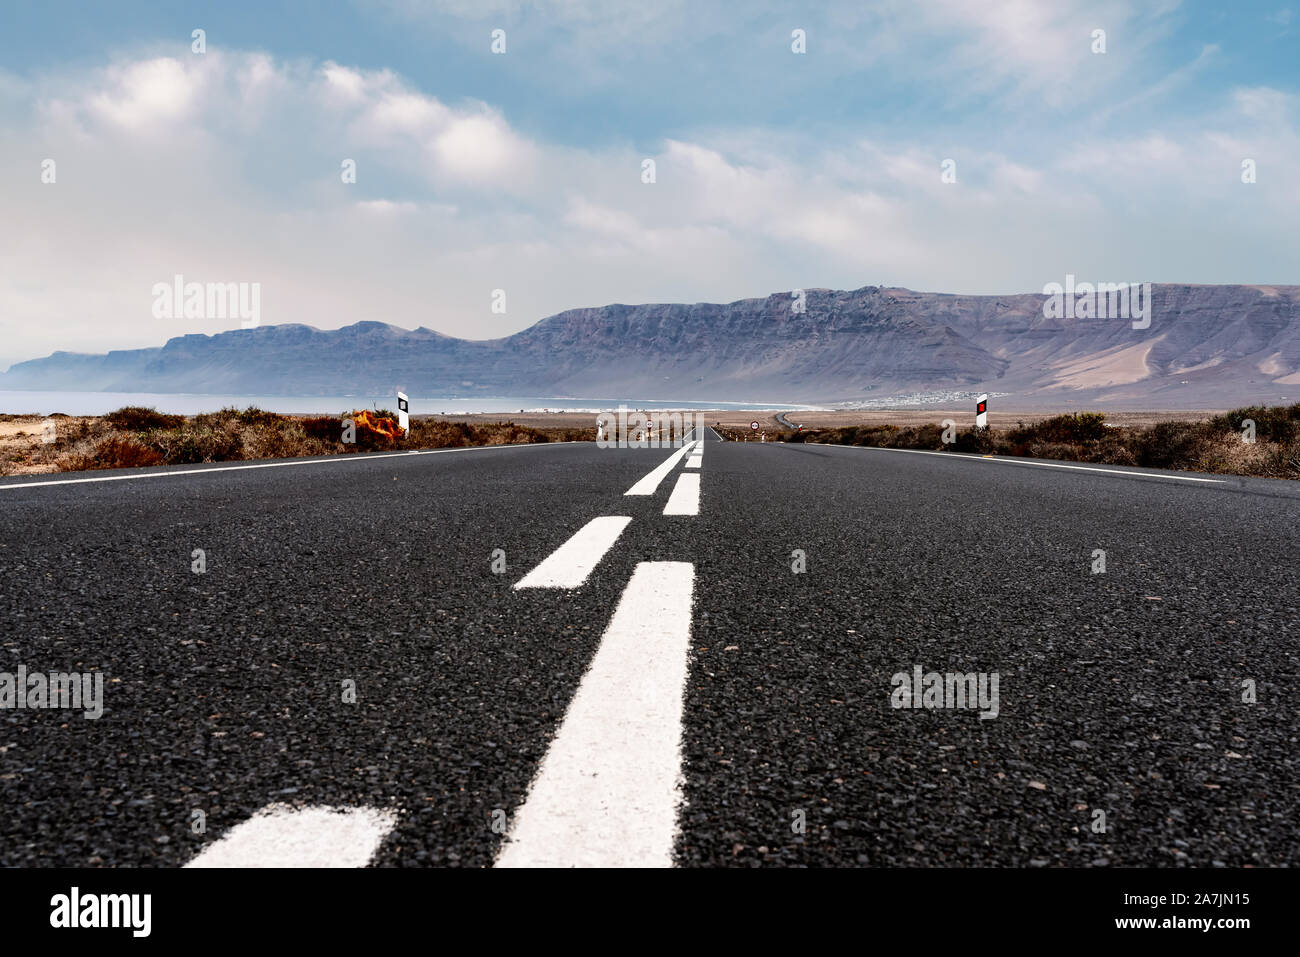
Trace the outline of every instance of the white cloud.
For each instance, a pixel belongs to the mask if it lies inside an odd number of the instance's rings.
[[[454,118],[437,133],[430,148],[442,171],[467,181],[503,182],[506,177],[524,175],[529,167],[533,149],[523,138],[515,134],[500,116],[488,110],[478,114]]]
[[[21,149],[0,153],[0,202],[8,227],[0,233],[0,364],[60,349],[87,351],[155,345],[176,334],[219,331],[231,324],[153,319],[150,287],[179,273],[197,281],[261,281],[264,320],[333,327],[369,318],[481,339],[505,335],[562,309],[615,302],[728,300],[799,287],[851,288],[871,283],[968,293],[1033,291],[1069,272],[1114,281],[1286,281],[1300,254],[1294,229],[1300,157],[1288,98],[1272,89],[1243,89],[1201,117],[1129,137],[1101,139],[1064,124],[1030,154],[1016,154],[992,129],[982,141],[940,146],[910,137],[813,139],[764,129],[719,130],[668,139],[654,147],[557,145],[528,138],[487,103],[446,101],[389,71],[274,59],[264,54],[213,51],[201,58],[142,56],[93,71],[20,79],[0,73],[0,126]],[[1244,187],[1236,178],[1242,154],[1260,158],[1260,184]],[[958,161],[958,183],[942,184],[939,163],[950,155]],[[39,160],[58,160],[58,184],[40,183]],[[641,183],[641,162],[648,152],[657,162],[657,183]],[[509,314],[490,313],[490,293],[507,289]],[[357,160],[357,184],[340,182],[342,159]]]
[[[1278,90],[1266,87],[1239,88],[1233,92],[1234,105],[1245,116],[1272,124],[1280,125],[1285,123],[1295,100],[1293,96]]]
[[[134,129],[160,123],[172,123],[182,118],[193,105],[201,84],[200,70],[187,67],[174,58],[159,58],[112,68],[107,71],[101,89],[89,98],[89,104],[96,113],[114,123]]]
[[[329,60],[321,69],[321,74],[332,94],[336,95],[339,101],[353,105],[364,98],[367,84],[365,77],[360,71],[341,66]]]

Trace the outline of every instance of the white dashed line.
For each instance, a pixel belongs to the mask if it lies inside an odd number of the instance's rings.
[[[252,817],[236,826],[186,864],[186,868],[330,868],[363,867],[370,862],[385,837],[397,824],[397,815],[394,811],[368,808],[309,807],[300,810],[280,803],[262,808]]]
[[[667,459],[635,484],[624,495],[634,496],[653,495],[663,478],[670,472],[683,457],[695,447],[696,442],[691,442],[675,452]]]
[[[663,515],[676,516],[695,516],[699,514],[700,492],[700,473],[687,473],[683,472],[679,477],[663,511]]]
[[[621,597],[595,657],[570,706],[498,858],[497,867],[671,867],[680,795],[683,694],[687,677],[694,576],[693,564],[678,562],[639,563]]]
[[[583,583],[608,550],[612,547],[632,518],[624,516],[603,516],[591,520],[517,583],[513,588],[577,588]]]

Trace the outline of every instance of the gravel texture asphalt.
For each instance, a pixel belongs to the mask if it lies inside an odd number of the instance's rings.
[[[61,485],[0,481],[0,671],[104,671],[104,717],[57,711],[0,710],[0,866],[178,866],[268,803],[395,808],[400,819],[373,859],[378,866],[491,866],[503,838],[492,822],[519,807],[636,564],[650,560],[694,564],[694,623],[683,717],[683,799],[674,859],[681,865],[1275,866],[1300,864],[1297,664],[1299,488],[1266,480],[1178,481],[1147,469],[1095,472],[973,457],[826,446],[709,442],[703,461],[700,515],[661,514],[680,464],[652,497],[622,494],[670,453],[566,444],[321,460],[269,468],[193,467],[173,476]],[[581,588],[513,590],[511,586],[593,517],[627,515],[633,521]],[[892,707],[893,675],[935,671],[998,675],[998,712]],[[357,703],[343,701],[342,682],[356,682]],[[505,573],[492,572],[494,549],[505,551]],[[192,571],[194,549],[205,551],[206,572]],[[204,812],[206,833],[193,833],[194,810]],[[1095,550],[1105,550],[1105,572],[1094,574]]]

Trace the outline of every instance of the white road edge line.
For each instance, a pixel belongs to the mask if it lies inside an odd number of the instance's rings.
[[[223,835],[186,864],[185,868],[338,868],[367,866],[383,841],[396,825],[399,818],[394,810],[318,806],[299,809],[281,803],[267,806]]]
[[[663,515],[698,515],[700,499],[700,473],[690,473],[682,472],[663,510]]]
[[[591,520],[513,586],[516,590],[526,588],[564,588],[571,589],[580,587],[606,553],[615,543],[632,518],[627,516],[603,516]]]
[[[48,486],[106,482],[208,474],[220,472],[285,467],[292,467],[374,461],[394,457],[461,452],[488,451],[498,451],[509,448],[540,448],[550,446],[588,444],[580,442],[555,442],[461,448],[415,450],[387,453],[363,453],[300,461],[290,461],[169,471],[146,472],[132,475],[119,475],[31,482],[16,484],[0,484],[0,491]]]
[[[573,699],[497,859],[496,867],[672,867],[678,810],[682,797],[681,748],[683,699],[688,672],[694,576],[694,565],[682,562],[639,562],[619,601],[596,654]]]
[[[624,495],[631,496],[635,495],[640,496],[654,494],[663,478],[670,472],[680,460],[698,444],[698,440],[684,445],[658,466],[632,486]]]
[[[1171,480],[1217,484],[1229,484],[1226,480],[1132,471],[1059,463],[1053,463],[1006,458],[960,455],[935,451],[858,446],[836,445],[828,443],[826,447],[869,450],[873,451],[906,452],[915,454],[943,456],[951,460],[979,461],[1004,464],[1069,469],[1090,472],[1116,474],[1130,477]]]

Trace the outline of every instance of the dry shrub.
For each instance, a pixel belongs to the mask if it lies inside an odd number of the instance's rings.
[[[61,454],[65,453],[82,454],[90,454],[97,443],[102,439],[111,435],[120,434],[102,418],[83,418],[60,422],[55,431],[55,442],[48,445],[42,443],[37,450],[37,456],[48,453]],[[38,434],[40,429],[36,429],[32,434]]]
[[[1300,440],[1295,440],[1283,445],[1277,446],[1274,452],[1273,474],[1278,478],[1300,479]]]
[[[184,422],[184,416],[161,413],[150,407],[127,406],[108,413],[102,417],[103,422],[114,429],[126,432],[141,432],[159,429],[172,429],[180,427]]]
[[[1029,444],[1029,457],[1040,458],[1055,460],[1079,461],[1081,449],[1076,445],[1060,442],[1048,442],[1040,441]]]
[[[163,456],[157,451],[130,437],[113,435],[97,443],[90,452],[69,453],[61,457],[59,463],[61,471],[78,471],[123,468],[141,468],[164,464]]]
[[[1170,469],[1187,468],[1199,458],[1201,450],[1205,447],[1208,431],[1204,423],[1160,422],[1147,428],[1135,431],[1134,453],[1139,465],[1146,467]]]
[[[169,464],[195,464],[244,459],[242,436],[236,421],[226,421],[218,424],[190,425],[180,429],[156,432],[149,434],[148,444]]]
[[[439,448],[462,447],[474,444],[476,433],[472,426],[462,422],[449,422],[441,420],[421,419],[411,422],[411,432],[406,442],[409,446],[417,448]]]
[[[5,476],[16,473],[20,465],[25,464],[25,457],[19,453],[9,453],[0,456],[0,476]]]
[[[1089,461],[1101,464],[1125,466],[1136,466],[1138,462],[1133,450],[1129,447],[1127,435],[1122,434],[1108,434],[1094,449]],[[1107,430],[1112,433],[1118,433],[1119,430]]]
[[[401,445],[410,448],[445,448],[483,445],[528,444],[552,441],[551,436],[545,431],[518,425],[512,422],[503,422],[475,424],[430,419],[412,421],[410,436]],[[586,430],[585,437],[594,438],[594,430]]]
[[[1208,424],[1212,430],[1236,435],[1239,439],[1243,432],[1243,422],[1248,419],[1255,423],[1255,436],[1257,441],[1287,444],[1300,436],[1300,403],[1289,406],[1266,407],[1254,406],[1236,409],[1210,420]]]
[[[484,444],[491,446],[513,444],[528,444],[549,442],[548,436],[539,430],[516,425],[512,423],[498,423],[493,425],[482,427],[481,431],[486,433]]]
[[[1006,439],[1013,444],[1030,444],[1037,442],[1053,445],[1080,445],[1102,440],[1110,430],[1105,425],[1105,414],[1092,412],[1081,412],[1054,416],[1029,426],[1021,424],[1005,433]]]
[[[298,424],[304,434],[308,438],[324,444],[341,442],[343,425],[341,417],[331,416],[320,416],[300,419]]]
[[[308,436],[300,423],[289,419],[281,419],[264,427],[244,426],[242,430],[243,454],[246,459],[287,458],[322,454],[331,450],[325,443]]]
[[[927,424],[925,425],[909,427],[899,430],[892,440],[886,443],[889,447],[915,449],[937,449],[943,447],[942,435],[943,429],[939,424]]]
[[[1293,458],[1300,449],[1300,442],[1289,445],[1256,441],[1252,443],[1243,442],[1239,434],[1229,434],[1208,438],[1194,467],[1201,471],[1253,476],[1284,478],[1289,477],[1298,477],[1299,469],[1287,466],[1287,449],[1291,449]]]
[[[228,411],[234,412],[234,417],[244,426],[263,428],[264,427],[278,427],[290,421],[289,417],[250,406],[243,410],[237,411],[232,409]]]
[[[998,451],[998,434],[989,429],[970,428],[959,431],[953,444],[945,447],[957,452],[984,454],[994,453]]]

